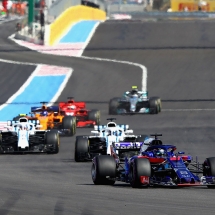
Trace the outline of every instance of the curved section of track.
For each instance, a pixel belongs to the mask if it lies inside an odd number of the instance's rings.
[[[2,198],[0,214],[80,214],[84,215],[91,214],[95,215],[116,214],[141,214],[145,213],[154,214],[174,214],[178,215],[183,213],[202,214],[214,214],[215,210],[213,201],[214,191],[206,188],[198,187],[194,188],[174,189],[153,188],[147,189],[133,189],[121,182],[112,187],[104,186],[94,186],[91,181],[90,170],[90,163],[75,163],[73,159],[75,137],[70,138],[61,138],[60,154],[54,155],[1,156],[0,178]],[[132,30],[128,30],[132,24],[127,25],[118,23],[111,23],[112,32],[108,22],[101,25],[89,45],[89,49],[83,55],[132,61],[146,65],[149,73],[148,87],[150,95],[159,95],[166,101],[163,105],[165,110],[171,106],[172,111],[166,111],[156,115],[130,116],[117,116],[118,122],[128,124],[137,134],[147,134],[156,132],[163,133],[163,142],[177,145],[178,149],[199,156],[200,161],[209,156],[215,156],[214,145],[214,130],[215,122],[213,118],[214,112],[208,111],[194,112],[193,107],[214,106],[214,102],[192,102],[192,99],[214,99],[212,92],[214,87],[210,84],[214,77],[212,71],[214,67],[212,49],[161,49],[157,50],[145,49],[127,49],[126,44],[139,44],[142,48],[145,42],[140,36],[143,23],[137,23],[135,28],[131,26]],[[79,100],[86,100],[99,103],[89,103],[88,108],[100,108],[102,115],[102,123],[106,122],[108,106],[106,102],[112,97],[117,96],[134,84],[141,85],[141,77],[142,71],[136,67],[116,63],[95,61],[77,58],[43,55],[18,46],[5,38],[13,32],[13,22],[7,26],[7,33],[1,34],[0,44],[5,40],[6,48],[0,50],[0,58],[28,62],[50,64],[72,67],[74,72],[59,100],[65,100],[67,96],[74,96]],[[79,129],[76,135],[89,134],[90,129]],[[116,47],[113,51],[103,46],[103,37],[106,38],[107,47]],[[189,111],[176,111],[179,107],[191,109]],[[160,23],[155,23],[151,35],[154,29],[159,29]],[[177,33],[177,24],[174,24],[172,31]],[[120,43],[125,43],[125,48],[117,48]],[[194,35],[201,33],[198,29],[193,31]],[[146,40],[150,40],[151,36],[145,33]],[[123,35],[117,41],[114,35]],[[167,34],[165,40],[167,44],[170,39]],[[209,27],[210,31],[209,35],[213,33],[213,29]],[[162,27],[156,34],[161,34]],[[139,30],[140,34],[133,34]],[[193,43],[189,39],[190,47]],[[157,39],[152,42],[156,45]],[[202,73],[206,70],[207,74]]]
[[[35,70],[36,66],[26,65],[17,65],[9,63],[1,62],[0,60],[0,72],[1,76],[0,83],[1,88],[0,93],[0,103],[3,104],[15,93],[16,93],[23,84],[34,70]]]

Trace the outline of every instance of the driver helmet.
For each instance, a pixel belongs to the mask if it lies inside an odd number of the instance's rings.
[[[73,110],[77,109],[76,108],[76,106],[74,105],[72,105],[68,107],[68,109]]]
[[[157,155],[163,157],[165,154],[165,150],[163,149],[159,149],[157,153]]]
[[[40,115],[43,116],[48,116],[48,112],[46,111],[42,111]]]
[[[138,89],[137,86],[132,86],[131,94],[137,94],[138,93]]]

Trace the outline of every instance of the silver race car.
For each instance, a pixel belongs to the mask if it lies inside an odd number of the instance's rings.
[[[128,114],[153,114],[157,114],[162,111],[161,110],[161,99],[158,97],[152,97],[148,98],[148,92],[146,91],[139,91],[137,87],[138,86],[133,86],[131,91],[126,91],[121,98],[115,97],[117,98],[112,98],[109,102],[109,115]]]

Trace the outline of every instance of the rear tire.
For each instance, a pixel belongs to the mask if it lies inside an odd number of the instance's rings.
[[[50,131],[46,132],[45,136],[45,140],[47,145],[53,145],[53,147],[51,151],[49,151],[49,153],[56,154],[59,152],[59,134],[55,131]]]
[[[209,157],[211,158],[206,158],[206,159],[203,165],[203,175],[206,176],[214,176],[215,178],[215,157]],[[210,188],[215,189],[215,185],[209,185],[206,187]],[[208,168],[205,168],[206,165]]]
[[[85,161],[87,157],[88,159],[89,147],[89,140],[86,138],[82,137],[78,137],[77,139],[76,137],[75,147],[75,151],[74,158],[76,162],[78,162]]]
[[[62,125],[63,129],[68,129],[68,135],[70,136],[74,136],[76,133],[76,117],[72,116],[65,116],[62,121]]]
[[[119,100],[120,98],[115,97],[117,98],[112,98],[109,102],[109,115],[117,115],[118,112],[117,112],[119,104]]]
[[[99,125],[100,123],[100,111],[98,110],[92,110],[89,112],[88,119],[94,121],[95,121],[96,125]]]
[[[140,176],[146,176],[150,177],[151,175],[151,165],[148,159],[144,158],[135,158],[131,164],[130,171],[130,183],[133,188],[138,188],[142,186],[140,179]]]
[[[94,157],[91,170],[92,179],[95,185],[113,185],[115,182],[115,180],[111,180],[107,179],[107,176],[113,179],[115,179],[116,175],[116,163],[113,157],[112,157],[108,155],[99,155],[95,157]]]

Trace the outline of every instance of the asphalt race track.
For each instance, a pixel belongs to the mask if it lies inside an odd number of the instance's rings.
[[[214,92],[215,70],[214,35],[215,31],[213,22],[206,21],[170,22],[132,22],[128,23],[116,21],[101,24],[84,54],[85,56],[124,60],[140,63],[146,66],[148,70],[148,88],[150,96],[161,96],[163,103],[163,111],[158,115],[126,116],[117,116],[117,122],[128,124],[138,134],[163,133],[163,143],[175,144],[180,151],[184,151],[198,157],[201,163],[206,157],[215,156],[215,128],[215,99]],[[0,155],[0,194],[0,214],[77,214],[86,215],[151,214],[170,215],[193,214],[198,215],[202,214],[211,215],[215,213],[214,196],[214,190],[203,187],[197,187],[177,189],[152,188],[146,189],[133,189],[128,185],[121,183],[117,183],[113,186],[96,186],[92,184],[90,172],[91,163],[75,163],[73,159],[75,138],[61,137],[60,153],[56,155]],[[142,70],[136,67],[118,63],[48,55],[43,55],[19,46],[6,38],[13,33],[15,22],[0,25],[6,30],[0,32],[0,58],[10,60],[25,62],[49,64],[72,67],[74,71],[68,83],[59,100],[65,100],[67,96],[73,96],[78,100],[84,100],[89,101],[88,107],[101,109],[102,122],[106,123],[108,107],[107,103],[110,98],[121,95],[123,91],[129,89],[133,85],[141,86]],[[12,66],[6,63],[0,63],[1,79],[1,96],[0,101],[5,101],[29,75],[34,66]],[[89,134],[90,129],[79,129],[76,135]],[[8,86],[8,81],[15,83],[12,89]]]

